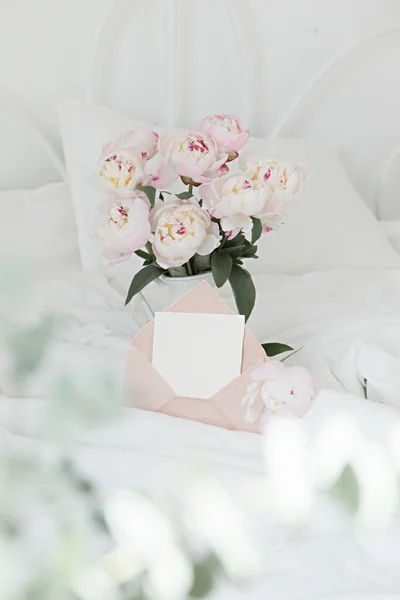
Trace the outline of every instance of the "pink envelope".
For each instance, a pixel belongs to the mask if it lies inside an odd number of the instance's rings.
[[[201,422],[205,424],[222,427],[231,430],[239,430],[260,433],[260,422],[248,423],[245,419],[245,407],[241,405],[248,387],[253,381],[251,376],[255,367],[268,360],[262,346],[246,327],[244,336],[241,375],[234,380],[210,399],[185,398],[177,396],[166,381],[152,365],[154,322],[152,321],[139,332],[133,340],[128,354],[125,383],[125,395],[126,403],[140,409],[157,412],[167,415]],[[202,282],[174,303],[167,311],[172,312],[224,314],[234,314],[232,310],[226,305],[215,290],[206,282]]]

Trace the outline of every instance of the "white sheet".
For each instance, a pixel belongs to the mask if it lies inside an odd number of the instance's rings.
[[[355,343],[376,346],[394,356],[400,357],[400,271],[339,271],[297,276],[273,276],[256,278],[259,291],[257,306],[249,324],[260,340],[286,342],[304,349],[291,361],[312,367],[320,389],[333,388],[333,392],[321,392],[312,409],[302,420],[310,433],[318,431],[328,416],[338,412],[353,413],[364,432],[380,440],[384,440],[400,415],[400,410],[343,393],[349,383],[338,366]],[[267,567],[266,577],[251,590],[240,591],[224,588],[214,593],[214,600],[258,599],[271,598],[275,600],[360,600],[381,600],[383,593],[400,595],[400,527],[395,523],[389,531],[376,538],[356,539],[337,522],[328,503],[320,501],[313,524],[304,536],[286,533],[271,518],[260,521],[258,531],[264,550]],[[177,484],[178,471],[192,458],[207,460],[230,489],[237,493],[248,480],[263,472],[260,436],[223,430],[164,416],[126,408],[122,419],[97,433],[89,433],[81,439],[77,449],[77,457],[83,467],[91,470],[105,493],[115,488],[131,486],[146,491],[166,492]],[[132,307],[122,308],[123,298],[100,274],[93,272],[41,290],[42,298],[37,307],[56,308],[69,314],[71,319],[68,329],[58,336],[57,346],[48,361],[45,377],[37,378],[26,392],[30,399],[21,400],[2,398],[0,424],[23,440],[40,444],[36,425],[39,402],[31,398],[43,398],[56,368],[70,369],[76,379],[85,380],[88,370],[99,366],[111,370],[122,384],[125,365],[125,354],[131,337],[141,324],[132,317]],[[351,371],[353,363],[347,360],[346,369]]]

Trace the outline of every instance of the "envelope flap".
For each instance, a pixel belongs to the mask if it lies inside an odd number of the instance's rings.
[[[139,331],[139,332],[133,339],[131,344],[131,348],[135,348],[142,354],[143,354],[150,363],[152,362],[153,350],[154,325],[154,321],[152,321]]]
[[[235,314],[226,304],[213,287],[208,282],[202,282],[185,294],[174,303],[166,310],[169,312],[200,313],[221,314]]]
[[[261,362],[264,362],[267,358],[266,354],[261,344],[257,339],[252,332],[245,328],[243,346],[242,368],[241,369],[242,374],[244,374],[246,370],[252,367]]]
[[[129,405],[148,410],[157,411],[173,399],[175,395],[172,389],[160,374],[140,351],[135,348],[130,348],[128,355],[125,379],[125,387],[126,401]]]

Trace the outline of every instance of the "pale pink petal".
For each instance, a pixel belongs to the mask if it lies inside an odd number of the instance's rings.
[[[220,242],[220,234],[219,227],[217,223],[212,223],[208,229],[206,236],[202,244],[198,247],[197,252],[200,256],[206,256],[210,254],[219,246]]]
[[[264,405],[263,401],[261,397],[261,387],[259,383],[256,382],[249,385],[247,389],[247,392],[241,403],[242,406],[246,406],[245,419],[246,423],[253,423],[257,421],[261,415],[264,409]]]
[[[269,360],[264,363],[255,369],[252,374],[252,379],[255,381],[263,381],[276,379],[282,376],[285,368],[283,363],[279,361]]]
[[[221,220],[221,226],[224,231],[239,230],[239,231],[243,229],[245,231],[251,230],[253,223],[250,217],[244,215],[238,214],[240,215],[232,215],[228,217],[223,217]]]
[[[177,171],[161,155],[157,155],[148,161],[145,168],[146,173],[150,176],[150,185],[160,190],[168,188],[179,178]]]

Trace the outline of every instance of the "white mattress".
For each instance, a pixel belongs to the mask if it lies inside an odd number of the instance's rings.
[[[392,406],[384,406],[386,391],[397,382],[387,381],[383,392],[378,382],[372,391],[380,402],[369,402],[344,392],[358,392],[356,372],[361,367],[358,360],[361,350],[368,354],[376,346],[391,355],[400,356],[400,271],[373,272],[340,270],[326,273],[315,272],[302,276],[259,276],[256,281],[259,292],[257,306],[248,326],[263,340],[287,342],[303,349],[293,360],[311,367],[321,390],[313,408],[302,420],[310,434],[318,432],[328,416],[338,412],[353,415],[364,433],[382,441],[400,416],[395,395],[389,393],[387,397]],[[396,522],[389,531],[367,538],[357,539],[332,517],[332,511],[326,501],[320,500],[311,526],[300,535],[285,531],[270,517],[260,517],[257,528],[266,566],[266,576],[250,589],[240,591],[222,587],[211,596],[215,600],[255,599],[294,600],[380,600],[400,597],[400,529]],[[173,493],[182,469],[191,459],[204,461],[211,466],[231,491],[236,494],[254,477],[264,472],[260,436],[228,431],[174,418],[126,408],[122,419],[103,430],[81,437],[76,452],[78,460],[84,469],[89,469],[105,494],[122,487],[131,487],[153,493]],[[36,305],[32,304],[32,311],[42,308],[63,310],[73,318],[68,329],[58,336],[57,345],[47,362],[45,375],[33,381],[24,399],[8,399],[4,388],[1,402],[0,425],[18,437],[20,443],[43,444],[35,425],[39,408],[55,370],[60,368],[73,372],[75,380],[86,380],[88,369],[99,368],[111,370],[122,386],[126,353],[131,337],[141,324],[133,318],[132,306],[122,309],[122,296],[97,272],[77,276],[42,289]]]

